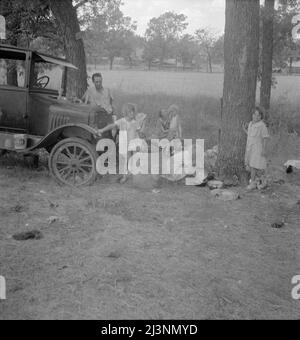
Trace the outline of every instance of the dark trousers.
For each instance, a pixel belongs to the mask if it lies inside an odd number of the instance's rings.
[[[93,128],[100,129],[105,128],[106,126],[111,124],[113,123],[113,119],[112,114],[110,114],[104,109],[100,107],[94,107],[92,110],[91,115],[92,113],[92,120],[91,124]],[[108,131],[103,134],[102,138],[105,138],[112,139],[112,135],[111,131]]]

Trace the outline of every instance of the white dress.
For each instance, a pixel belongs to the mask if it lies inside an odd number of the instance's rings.
[[[255,123],[251,122],[248,129],[248,137],[247,144],[245,161],[247,165],[253,168],[260,170],[265,170],[267,167],[267,159],[262,156],[263,146],[264,139],[269,137],[268,129],[263,121]]]

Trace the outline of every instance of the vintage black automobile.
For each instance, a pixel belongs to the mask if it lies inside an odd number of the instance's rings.
[[[96,134],[96,128],[102,127],[111,122],[111,117],[103,115],[101,118],[89,105],[75,103],[65,100],[67,72],[68,68],[77,68],[65,60],[53,57],[27,49],[22,49],[10,46],[0,45],[0,149],[26,154],[33,153],[40,149],[46,149],[49,153],[49,166],[51,174],[59,183],[76,186],[88,185],[94,182],[97,176],[96,167],[97,155],[96,144],[99,139]]]

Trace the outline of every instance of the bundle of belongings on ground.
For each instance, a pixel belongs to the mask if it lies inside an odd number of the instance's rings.
[[[259,190],[263,190],[269,187],[273,184],[284,184],[286,179],[286,174],[290,174],[294,172],[296,171],[294,170],[300,170],[300,160],[288,160],[284,165],[284,167],[274,164],[270,163],[265,173],[262,173],[256,180],[257,189]]]
[[[286,167],[286,171],[288,174],[293,172],[295,169],[300,170],[300,160],[290,160],[286,162],[284,166]]]
[[[204,171],[200,168],[198,169],[195,163],[196,154],[195,146],[191,146],[191,147],[183,151],[183,160],[186,160],[181,163],[176,161],[177,157],[181,154],[176,153],[175,149],[172,157],[166,159],[167,166],[171,168],[171,174],[167,175],[161,175],[168,180],[173,182],[177,182],[189,176],[189,185],[200,186],[206,186],[208,182],[214,179],[214,175],[213,175],[217,160],[218,154],[218,146],[214,146],[213,148],[206,151],[204,155]],[[185,171],[179,171],[183,169],[193,169],[194,173],[185,173]],[[162,160],[164,155],[164,151],[162,154]],[[181,152],[181,150],[178,151]]]

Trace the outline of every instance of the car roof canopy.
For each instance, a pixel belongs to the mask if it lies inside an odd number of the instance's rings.
[[[0,56],[3,58],[9,58],[16,59],[25,60],[26,57],[22,53],[30,52],[32,53],[36,61],[45,62],[70,68],[75,69],[79,69],[71,63],[64,59],[54,57],[28,49],[21,48],[14,46],[0,44]]]
[[[36,53],[34,53],[36,57],[39,57],[34,60],[39,61],[47,62],[52,64],[59,65],[61,66],[70,68],[75,69],[77,70],[78,68],[72,64],[65,60],[56,58],[42,54],[34,52]],[[40,58],[40,60],[37,59]]]

